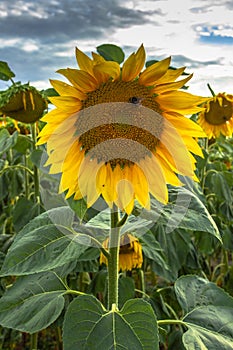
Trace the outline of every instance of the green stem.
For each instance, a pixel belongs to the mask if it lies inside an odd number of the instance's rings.
[[[166,320],[158,320],[158,322],[157,320],[158,326],[170,324],[174,324],[181,325],[187,327],[187,324],[184,322],[180,320],[168,319]]]
[[[28,164],[27,160],[27,156],[25,154],[24,157],[24,163],[25,167],[24,174],[25,192],[25,196],[27,200],[29,197],[29,182],[28,173],[26,169],[28,165],[27,162]]]
[[[203,193],[205,188],[206,170],[206,164],[205,164],[201,171],[201,177],[200,182]],[[208,138],[204,139],[204,148],[207,153],[208,153]],[[207,161],[206,162],[207,164]]]
[[[38,169],[36,165],[34,165],[34,170],[33,168],[34,176],[34,195],[35,201],[36,203],[40,203],[40,199],[39,184],[39,173]],[[33,150],[35,150],[37,149],[36,144],[37,140],[37,136],[36,123],[32,123],[34,124],[31,124],[31,130],[33,145]]]
[[[109,243],[109,248],[108,271],[108,308],[110,309],[114,303],[118,307],[118,280],[119,260],[120,238],[120,229],[118,225],[119,221],[118,210],[117,208],[114,204],[111,210],[111,225]]]
[[[209,83],[207,85],[213,97],[215,96],[215,94]]]
[[[30,350],[37,350],[38,338],[38,333],[33,333],[32,335],[31,333],[30,340]]]

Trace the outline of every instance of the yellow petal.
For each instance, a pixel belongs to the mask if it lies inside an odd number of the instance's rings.
[[[185,68],[186,67],[180,67],[182,68],[174,69],[168,69],[166,73],[160,78],[156,81],[156,84],[161,84],[173,82],[184,72]]]
[[[92,54],[93,60],[95,65],[100,63],[105,62],[105,59],[100,55],[94,52],[92,52]]]
[[[171,124],[166,124],[162,133],[159,145],[156,150],[156,151],[169,165],[175,172],[192,177],[193,176],[192,165],[190,159],[189,153],[184,142],[181,137],[176,130]]]
[[[190,135],[193,137],[206,137],[206,136],[202,128],[195,122],[188,118],[183,116],[183,115],[173,112],[167,112],[169,113],[164,112],[163,114],[169,122],[171,122],[174,126],[182,135],[185,134]]]
[[[76,59],[79,66],[81,70],[83,70],[91,74],[93,73],[93,61],[84,53],[76,47]]]
[[[82,102],[76,98],[71,96],[60,96],[56,97],[51,97],[49,98],[51,102],[52,103],[58,108],[67,112],[73,113],[77,112],[81,109],[82,105]]]
[[[206,98],[190,94],[191,93],[180,91],[171,91],[173,92],[168,92],[161,94],[156,97],[156,100],[164,111],[174,111],[186,114],[190,114],[198,112],[200,112],[203,108],[197,106],[205,102],[209,98]]]
[[[138,76],[142,69],[144,65],[145,61],[145,50],[142,44],[139,49],[138,49],[136,53],[132,53],[124,63],[122,69],[122,80],[125,81],[130,81],[134,79]]]
[[[82,192],[82,197],[86,197],[87,204],[87,208],[93,205],[99,197],[100,193],[100,192],[97,185],[96,187],[96,178],[100,165],[101,164],[98,164],[96,159],[91,159],[87,156],[84,160],[80,167],[80,169],[78,177],[78,183],[81,194]]]
[[[59,94],[59,95],[68,96],[72,96],[80,100],[82,100],[86,99],[86,95],[85,94],[74,87],[64,82],[57,80],[52,80],[51,78],[50,82],[51,84],[54,88]]]
[[[165,177],[162,169],[158,161],[154,155],[152,155],[152,158],[148,157],[144,159],[139,162],[140,167],[142,168],[146,176],[148,184],[149,184],[150,193],[158,200],[165,205],[168,201],[168,191],[167,189]]]
[[[182,184],[174,172],[171,168],[168,163],[164,162],[163,158],[160,157],[159,154],[156,154],[156,158],[157,158],[163,171],[166,181],[166,183],[175,186],[181,186]]]
[[[120,68],[119,64],[115,62],[106,61],[104,62],[94,66],[93,71],[94,76],[95,76],[99,83],[108,81],[110,77],[114,80],[118,78],[120,74]]]
[[[113,179],[115,179],[115,176],[113,176],[113,172],[109,164],[104,164],[99,170],[96,177],[96,183],[97,187],[102,194],[104,199],[108,204],[111,208],[113,202],[116,198],[117,197],[115,185]]]
[[[116,176],[118,180],[116,183],[117,192],[118,196],[116,201],[115,199],[115,202],[120,209],[125,211],[129,214],[129,211],[132,207],[132,202],[134,199],[134,190],[132,184],[132,174],[130,169],[127,165],[122,170],[118,164],[114,170],[115,171],[116,169]]]
[[[148,206],[149,198],[149,188],[147,180],[145,175],[142,169],[137,165],[132,165],[134,166],[130,167],[133,174],[132,179],[133,189],[134,187],[135,196],[138,201],[143,207],[147,207]]]
[[[70,113],[68,112],[62,111],[59,109],[54,109],[52,110],[46,114],[45,114],[41,120],[44,122],[48,122],[52,124],[58,124],[70,116]]]
[[[153,64],[147,68],[140,74],[139,79],[139,84],[141,84],[147,86],[156,84],[158,79],[162,77],[166,72],[170,64],[171,58],[172,57],[169,57],[161,61],[157,62]]]
[[[61,69],[57,71],[59,73],[63,75],[76,87],[80,90],[84,92],[90,92],[94,90],[95,90],[98,85],[98,83],[94,77],[88,73],[88,72],[75,69],[72,69],[69,68],[65,69]]]
[[[187,77],[187,78],[180,80],[176,82],[161,84],[156,86],[152,91],[154,93],[159,94],[168,91],[177,90],[181,88],[192,78],[193,74],[192,74]]]

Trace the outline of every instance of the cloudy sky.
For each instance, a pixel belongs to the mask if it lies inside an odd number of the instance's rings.
[[[39,89],[45,89],[50,87],[49,78],[61,78],[55,71],[60,68],[75,67],[75,45],[89,54],[99,45],[105,43],[113,43],[122,47],[127,55],[134,51],[143,43],[147,52],[147,59],[161,59],[172,55],[172,63],[174,67],[186,66],[189,73],[194,72],[194,77],[189,84],[189,91],[203,95],[210,95],[207,85],[208,82],[215,92],[224,92],[233,93],[233,1],[229,0],[103,0],[5,0],[0,0],[0,61],[7,61],[9,65],[16,75],[15,80],[24,83],[28,81]],[[0,82],[0,90],[8,88],[9,82]]]

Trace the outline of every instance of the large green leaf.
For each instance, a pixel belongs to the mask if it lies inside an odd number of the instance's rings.
[[[142,299],[138,299],[128,300],[120,311],[114,310],[106,311],[100,302],[92,296],[80,296],[73,301],[69,306],[65,316],[63,333],[64,345],[64,350],[86,350],[90,349],[94,350],[101,349],[116,349],[159,350],[157,326],[154,313],[150,305]]]
[[[125,57],[123,50],[119,47],[113,44],[103,44],[97,47],[97,52],[102,56],[108,61],[114,61],[120,64],[121,63],[124,61],[124,57]]]
[[[1,271],[1,276],[30,274],[37,272],[47,271],[63,265],[79,258],[83,252],[87,249],[90,244],[90,238],[88,235],[76,233],[71,227],[73,223],[73,213],[69,207],[61,207],[52,209],[42,214],[34,219],[24,227],[16,237],[8,252]]]
[[[175,291],[180,304],[186,314],[183,319],[188,329],[183,336],[183,342],[187,350],[207,349],[216,350],[231,350],[233,347],[233,298],[213,283],[197,276],[183,276],[175,282]]]
[[[140,216],[149,220],[151,220],[165,227],[167,233],[172,232],[178,228],[193,231],[199,231],[208,233],[216,237],[221,242],[221,237],[218,230],[217,226],[204,205],[198,197],[192,192],[185,188],[174,188],[169,191],[170,199],[168,205],[164,206],[159,206],[157,201],[153,198],[151,200],[151,211],[143,211]]]
[[[1,326],[16,329],[25,332],[34,333],[47,327],[57,319],[63,310],[64,304],[64,286],[53,272],[47,272],[18,278],[14,285],[8,289],[0,300],[0,322]]]
[[[207,349],[216,350],[233,350],[233,308],[230,308],[222,306],[208,306],[206,307],[201,307],[195,310],[186,317],[185,316],[184,320],[189,330],[183,334],[183,342],[187,350]]]

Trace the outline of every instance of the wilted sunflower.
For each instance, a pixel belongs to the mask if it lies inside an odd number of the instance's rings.
[[[14,84],[5,91],[1,92],[0,97],[0,115],[2,114],[8,117],[10,117],[18,121],[25,123],[33,123],[39,120],[43,114],[44,111],[47,107],[47,101],[37,89],[33,87],[28,84],[21,84],[20,82]]]
[[[119,270],[126,271],[126,270],[130,271],[134,268],[141,268],[143,260],[142,251],[142,247],[140,243],[137,238],[136,238],[129,233],[125,233],[127,234],[122,235],[120,240],[119,261]],[[100,255],[100,264],[108,264],[108,262],[106,258],[102,252]],[[109,238],[107,238],[103,243],[103,248],[108,249],[109,242]]]
[[[226,136],[232,136],[233,130],[233,95],[228,94],[224,93],[220,93],[215,96],[207,101],[204,105],[204,111],[200,112],[198,118],[198,122],[206,133],[209,139],[219,137],[221,133]]]
[[[193,95],[185,91],[178,91],[192,76],[176,81],[179,76],[183,73],[185,68],[169,69],[170,57],[155,63],[142,71],[145,61],[145,51],[143,45],[136,52],[131,54],[121,68],[119,63],[112,61],[107,61],[100,55],[93,53],[92,59],[76,48],[76,57],[80,69],[62,69],[58,71],[70,81],[71,85],[57,80],[51,80],[51,84],[61,96],[49,98],[56,108],[43,117],[42,121],[47,122],[39,136],[39,144],[47,143],[48,160],[46,165],[51,165],[49,173],[61,173],[60,192],[66,191],[67,198],[73,195],[75,200],[85,198],[88,207],[92,206],[101,195],[110,207],[115,203],[120,209],[130,214],[133,208],[135,199],[145,208],[150,209],[150,193],[164,204],[168,199],[167,183],[174,185],[180,184],[177,174],[181,174],[195,179],[195,160],[192,154],[203,155],[195,139],[204,136],[202,129],[195,123],[183,116],[201,111],[198,106],[207,99]]]

